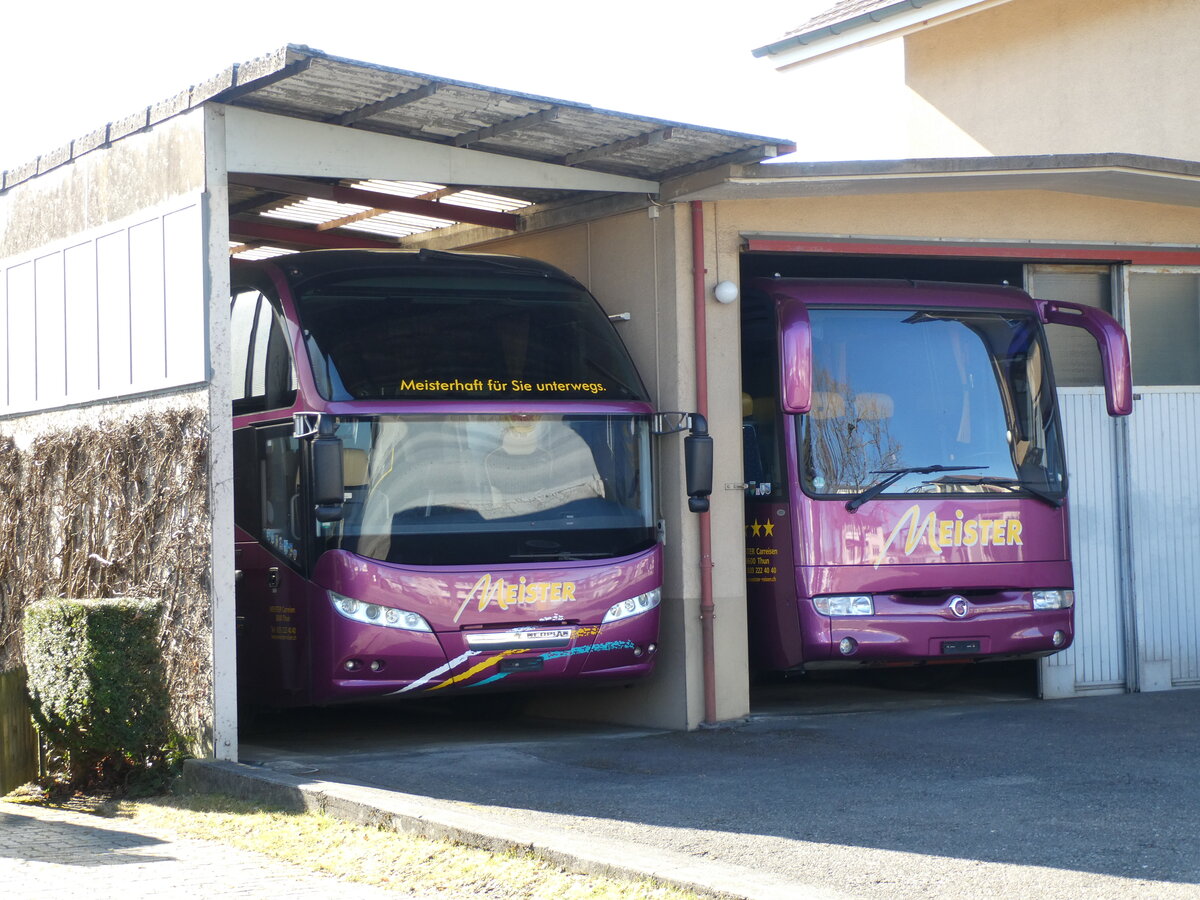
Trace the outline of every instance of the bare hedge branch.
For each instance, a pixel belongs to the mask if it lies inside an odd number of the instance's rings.
[[[171,720],[176,731],[203,746],[211,743],[211,657],[209,477],[209,433],[206,414],[200,409],[169,409],[118,421],[108,421],[43,434],[24,452],[9,437],[0,437],[0,671],[22,665],[21,622],[26,604],[48,597],[99,598],[154,597],[163,601],[163,615],[159,636],[171,700]]]

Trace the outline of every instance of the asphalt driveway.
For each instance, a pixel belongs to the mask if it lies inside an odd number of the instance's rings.
[[[493,833],[532,827],[609,847],[721,863],[752,883],[756,874],[816,896],[882,897],[1200,897],[1200,690],[1038,701],[1017,689],[898,695],[860,687],[833,693],[783,685],[760,694],[755,713],[744,723],[691,733],[653,732],[516,719],[462,719],[446,711],[378,708],[316,712],[285,717],[243,740],[242,758],[261,768],[310,780],[373,787],[415,798],[433,817],[441,810],[468,816]]]

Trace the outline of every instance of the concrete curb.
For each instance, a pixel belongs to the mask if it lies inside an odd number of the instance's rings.
[[[590,835],[578,835],[532,825],[518,826],[489,820],[486,807],[463,804],[444,805],[416,795],[298,777],[263,768],[224,761],[187,760],[184,767],[184,786],[193,791],[218,793],[298,810],[317,811],[343,820],[441,840],[448,840],[490,851],[528,853],[572,871],[630,879],[647,879],[721,900],[845,900],[847,895],[810,885],[801,884],[742,867],[723,864],[668,851],[638,847]]]

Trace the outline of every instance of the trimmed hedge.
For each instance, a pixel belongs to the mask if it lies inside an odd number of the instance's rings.
[[[162,763],[169,749],[169,704],[158,640],[162,604],[156,600],[117,599],[109,600],[42,600],[26,608],[23,629],[29,691],[34,718],[53,759],[59,759],[61,772],[50,774],[75,786],[93,786]]]
[[[171,729],[199,756],[212,752],[213,696],[210,560],[209,457],[210,438],[208,399],[204,390],[181,395],[106,405],[100,420],[87,410],[53,424],[38,416],[5,422],[0,432],[0,671],[24,666],[22,624],[26,607],[43,598],[153,597],[164,602],[159,640],[171,702]],[[24,435],[19,447],[15,435]]]

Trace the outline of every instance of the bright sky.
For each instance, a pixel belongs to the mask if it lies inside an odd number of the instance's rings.
[[[769,0],[761,6],[653,0],[617,0],[577,5],[555,0],[405,2],[401,0],[293,0],[287,3],[179,4],[126,0],[102,3],[70,1],[54,4],[20,3],[4,13],[0,76],[0,169],[11,169],[94,129],[175,94],[233,64],[268,53],[288,43],[304,44],[332,55],[514,91],[536,94],[624,112],[796,141],[809,159],[852,155],[830,137],[850,131],[828,116],[852,117],[828,102],[829,75],[819,69],[784,75],[750,53],[832,5],[833,0]]]

